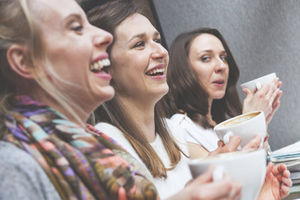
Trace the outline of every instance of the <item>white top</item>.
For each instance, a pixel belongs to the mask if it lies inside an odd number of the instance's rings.
[[[184,130],[184,133],[186,142],[189,142],[202,145],[204,148],[211,152],[212,151],[216,150],[218,148],[218,144],[219,139],[216,134],[212,129],[205,129],[201,126],[191,120],[187,115],[181,114],[174,114],[170,119],[177,127]]]
[[[159,195],[161,199],[165,199],[169,197],[183,189],[186,183],[192,178],[187,162],[189,159],[182,154],[181,160],[174,169],[167,171],[167,179],[159,178],[151,178],[158,191]],[[107,134],[116,141],[132,155],[136,159],[142,164],[147,171],[147,173],[151,175],[151,174],[142,161],[134,149],[131,145],[123,135],[121,131],[117,128],[110,124],[101,122],[94,126],[99,130]],[[159,135],[156,135],[155,141],[150,144],[156,152],[162,161],[166,168],[170,167],[170,161],[167,153],[165,149],[162,141]],[[175,128],[169,120],[166,120],[168,128],[174,139],[184,153],[188,156],[188,151],[186,143],[183,136],[180,132],[175,131],[174,127]]]

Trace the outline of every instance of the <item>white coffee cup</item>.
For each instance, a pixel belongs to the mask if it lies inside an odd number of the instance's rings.
[[[243,88],[247,88],[251,90],[252,92],[256,89],[260,89],[264,84],[269,83],[277,77],[276,74],[277,73],[271,73],[269,74],[268,74],[259,78],[246,82],[240,85],[242,89]]]
[[[261,187],[264,182],[266,171],[266,153],[262,148],[261,150],[250,152],[245,152],[237,151],[239,152],[226,153],[199,159],[189,161],[189,166],[191,173],[194,178],[202,174],[207,170],[209,166],[214,166],[217,173],[213,173],[215,178],[215,174],[219,174],[217,179],[220,179],[220,172],[224,171],[228,175],[235,180],[242,184],[242,200],[254,200],[258,197]]]
[[[220,139],[224,141],[226,144],[229,139],[229,136],[234,135],[240,136],[241,138],[241,144],[239,145],[243,146],[246,144],[257,135],[261,136],[262,140],[262,142],[267,134],[267,128],[265,118],[263,111],[252,111],[229,119],[225,121],[220,123],[214,127],[214,130],[219,138]]]

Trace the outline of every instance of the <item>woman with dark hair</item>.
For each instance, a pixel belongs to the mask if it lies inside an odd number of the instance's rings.
[[[167,114],[174,123],[186,130],[190,152],[192,157],[199,157],[207,155],[210,152],[218,152],[223,148],[217,148],[223,145],[219,140],[212,129],[215,125],[231,117],[247,112],[257,110],[263,110],[266,117],[266,121],[269,122],[280,104],[279,99],[282,93],[280,89],[281,83],[278,79],[274,79],[272,83],[264,85],[261,89],[252,93],[249,89],[244,89],[245,94],[247,95],[242,105],[239,98],[236,86],[239,76],[239,70],[236,63],[226,42],[221,34],[218,30],[210,28],[202,28],[181,34],[175,39],[170,48],[170,66],[168,70],[167,79],[170,90],[164,101]],[[172,102],[166,104],[165,102]]]

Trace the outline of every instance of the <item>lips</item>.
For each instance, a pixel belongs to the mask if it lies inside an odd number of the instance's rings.
[[[219,79],[221,80],[216,80],[211,83],[216,84],[220,85],[225,83],[226,82],[222,79],[223,80]]]

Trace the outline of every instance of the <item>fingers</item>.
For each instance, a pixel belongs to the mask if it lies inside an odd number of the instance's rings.
[[[243,148],[243,150],[253,150],[258,149],[261,143],[262,139],[259,135],[257,135],[249,141]]]
[[[221,151],[222,153],[236,151],[239,146],[241,142],[241,137],[239,136],[231,136],[228,143],[224,145],[224,146]]]
[[[214,167],[209,167],[207,171],[193,180],[193,184],[201,185],[205,183],[211,182],[212,180],[213,173]]]
[[[282,199],[288,196],[290,191],[290,188],[287,186],[282,186],[280,189],[280,198]]]
[[[250,95],[251,97],[252,93],[251,90],[247,88],[243,88],[242,90],[246,96],[246,98]]]
[[[276,176],[279,174],[283,174],[286,170],[288,172],[286,165],[282,163],[278,164],[277,164],[273,167],[272,171],[273,169],[272,173]]]
[[[269,100],[271,106],[281,90],[277,87],[278,83],[278,78],[277,78],[273,80],[270,84],[266,85],[266,89],[265,94],[266,99],[270,99]]]
[[[220,181],[215,182],[208,184],[206,188],[201,191],[198,192],[201,193],[199,192],[203,193],[200,195],[204,198],[202,199],[239,199],[241,195],[241,189],[242,187],[240,183],[232,181],[231,179],[227,177]]]

